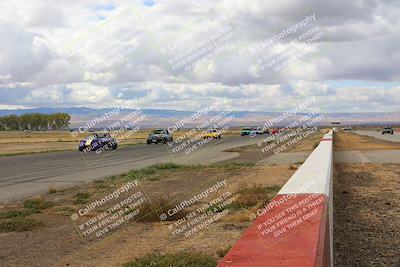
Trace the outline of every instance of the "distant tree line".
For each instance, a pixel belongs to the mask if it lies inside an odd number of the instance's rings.
[[[21,115],[12,115],[0,116],[0,130],[47,130],[68,129],[69,122],[71,118],[69,114],[65,113],[44,114],[40,113],[28,113]]]

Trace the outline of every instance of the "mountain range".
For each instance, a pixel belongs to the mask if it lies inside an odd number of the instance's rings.
[[[326,126],[331,124],[331,122],[339,122],[343,125],[400,125],[400,112],[384,113],[379,113],[370,112],[366,113],[322,113],[323,118],[318,124],[322,126]],[[108,113],[118,110],[114,108],[102,108],[98,109],[82,107],[52,108],[47,107],[43,108],[0,110],[0,116],[13,114],[20,115],[27,113],[39,113],[50,114],[60,112],[71,114],[71,128],[77,127],[97,117],[98,118]],[[191,116],[197,111],[186,111],[162,109],[143,109],[142,112],[147,116],[140,124],[145,127],[166,127]],[[233,116],[233,120],[229,121],[228,126],[250,126],[261,125],[271,119],[278,117],[284,113],[280,112],[241,111],[240,111],[232,111],[228,114]],[[99,123],[98,127],[104,127],[136,111],[135,109],[122,109],[116,114]],[[285,125],[308,113],[298,113],[277,124],[277,126]],[[196,126],[203,118],[199,118],[186,124],[187,127]],[[212,111],[207,113],[206,117],[210,117],[217,116],[222,111]]]

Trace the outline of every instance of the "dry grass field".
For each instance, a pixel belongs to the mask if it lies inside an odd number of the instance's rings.
[[[28,133],[21,131],[0,131],[0,156],[15,155],[56,151],[77,149],[78,142],[91,133],[85,133],[74,136],[69,131],[33,131]],[[134,144],[144,142],[145,137],[147,136],[145,132],[138,132],[121,141],[121,145],[128,144]]]
[[[77,149],[78,141],[91,134],[89,133],[81,133],[74,137],[69,131],[33,131],[29,133],[22,131],[0,131],[0,156],[6,156],[28,154],[56,151],[69,150],[73,150]],[[117,138],[120,145],[128,145],[144,143],[151,129],[148,130],[142,130],[132,134],[126,131],[118,133]],[[183,135],[187,135],[189,131],[181,130],[173,133],[173,137],[176,139]],[[223,134],[228,135],[239,135],[241,130],[231,130]]]
[[[150,253],[200,253],[207,256],[212,261],[218,261],[241,234],[250,224],[249,215],[270,200],[296,169],[289,166],[257,166],[253,164],[231,164],[223,165],[199,166],[185,166],[173,164],[158,165],[133,171],[127,174],[88,184],[88,186],[59,191],[49,188],[49,193],[43,196],[27,200],[20,204],[0,208],[0,238],[8,240],[0,244],[1,255],[0,265],[17,266],[120,266]],[[83,208],[89,203],[111,192],[132,179],[138,179],[140,191],[144,193],[150,205],[141,206],[142,219],[126,223],[103,238],[81,238],[70,218],[71,214]],[[229,209],[228,214],[200,231],[188,237],[182,235],[172,236],[169,226],[176,223],[176,219],[161,222],[158,215],[167,207],[173,207],[183,199],[189,199],[220,180],[226,180],[227,184],[221,192],[216,193],[188,208],[184,212],[189,213],[226,191],[238,196]],[[98,215],[101,210],[88,213],[86,220]]]
[[[378,139],[372,137],[364,136],[353,133],[348,133],[340,132],[339,134],[335,134],[334,150],[336,151],[357,150],[361,151],[370,150],[395,150],[400,149],[400,143],[396,143]]]

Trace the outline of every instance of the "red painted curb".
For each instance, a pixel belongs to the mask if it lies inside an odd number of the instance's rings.
[[[300,194],[298,195],[278,195],[269,203],[274,203],[273,207],[257,218],[250,227],[241,237],[223,259],[219,262],[218,267],[225,267],[229,266],[242,267],[273,267],[277,266],[281,267],[285,266],[289,267],[330,266],[330,253],[328,209],[328,198],[323,194]]]
[[[321,141],[331,141],[334,139],[330,138],[322,138]]]

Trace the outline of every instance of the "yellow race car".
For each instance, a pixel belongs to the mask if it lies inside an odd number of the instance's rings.
[[[210,138],[220,139],[222,135],[217,129],[208,129],[203,135],[204,140],[205,139]]]

